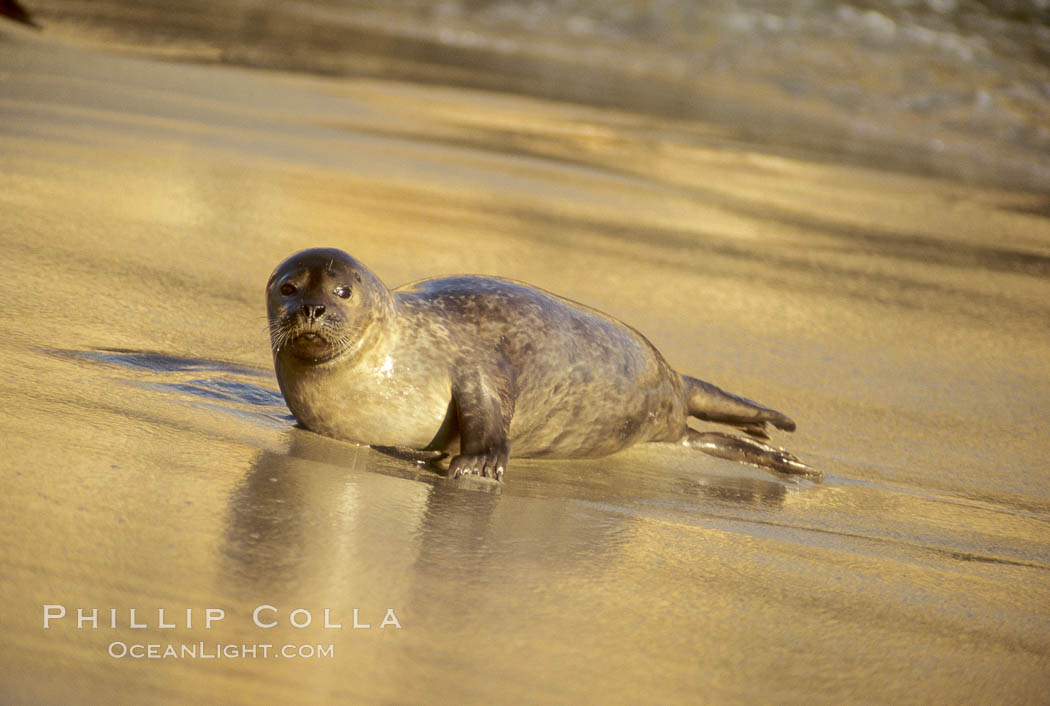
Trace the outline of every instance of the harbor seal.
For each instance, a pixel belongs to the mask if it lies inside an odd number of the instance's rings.
[[[784,414],[722,390],[712,384],[676,372],[642,334],[603,313],[520,282],[485,276],[458,276],[427,279],[391,291],[362,263],[340,250],[318,248],[295,253],[276,268],[266,285],[267,307],[276,376],[287,405],[302,427],[324,435],[381,448],[415,450],[450,457],[449,476],[469,474],[502,479],[510,455],[539,458],[580,458],[605,456],[640,442],[676,442],[719,456],[786,473],[818,474],[789,453],[766,444],[765,425],[792,432],[796,424]],[[686,423],[689,417],[736,426],[751,438],[695,430]]]

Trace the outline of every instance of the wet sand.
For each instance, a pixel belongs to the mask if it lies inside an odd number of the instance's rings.
[[[1043,702],[1050,682],[1050,444],[1044,426],[1050,414],[1050,230],[1045,196],[811,160],[743,142],[717,126],[472,90],[373,80],[337,80],[134,59],[69,46],[0,28],[0,234],[7,288],[0,324],[3,513],[0,701],[15,703],[356,703]],[[452,482],[412,464],[293,428],[271,374],[262,289],[273,265],[295,249],[318,245],[346,248],[392,286],[431,275],[473,272],[521,279],[604,310],[643,330],[676,368],[786,411],[800,428],[775,440],[826,472],[824,483],[795,482],[683,449],[654,445],[586,463],[513,460],[503,485]],[[112,657],[113,645],[200,644],[333,645],[333,656],[303,658],[143,659]],[[276,607],[277,628],[258,628],[250,616],[260,604]],[[100,609],[99,629],[76,628],[75,609]],[[64,605],[70,615],[43,629],[44,605]],[[301,630],[288,623],[294,609],[309,609],[314,622]],[[224,609],[225,619],[205,629],[208,608]],[[390,608],[402,627],[379,627]],[[343,629],[324,628],[323,610]]]

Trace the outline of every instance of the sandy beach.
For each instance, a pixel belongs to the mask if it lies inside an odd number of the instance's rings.
[[[1050,682],[1050,230],[1046,193],[890,170],[748,142],[715,123],[432,82],[319,76],[150,58],[85,46],[6,25],[0,27],[0,248],[7,288],[0,318],[2,537],[0,548],[0,701],[7,703],[1045,703]],[[480,273],[523,280],[602,310],[644,331],[675,368],[783,410],[800,426],[774,440],[825,472],[824,482],[797,481],[673,446],[647,445],[604,459],[574,462],[513,460],[504,483],[453,482],[423,467],[295,428],[272,375],[263,289],[272,268],[292,252],[317,245],[351,252],[392,286],[439,274]]]

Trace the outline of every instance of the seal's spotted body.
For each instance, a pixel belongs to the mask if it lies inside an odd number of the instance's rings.
[[[454,454],[449,472],[501,477],[509,456],[572,458],[604,456],[643,441],[681,442],[711,453],[787,472],[810,472],[795,457],[754,440],[693,430],[687,426],[687,416],[734,425],[760,437],[766,422],[790,431],[795,424],[784,415],[675,372],[642,334],[599,312],[522,283],[490,277],[464,276],[430,279],[390,291],[360,263],[339,250],[317,249],[296,254],[277,268],[266,287],[277,378],[289,408],[304,427],[329,436],[377,446],[408,448]]]

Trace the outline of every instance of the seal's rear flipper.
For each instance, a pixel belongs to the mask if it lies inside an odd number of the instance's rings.
[[[794,431],[796,427],[795,422],[780,412],[763,406],[750,400],[731,394],[709,383],[686,375],[682,375],[688,412],[692,416],[704,421],[728,424],[735,426],[751,436],[759,438],[768,438],[764,431],[764,427],[767,422],[779,429],[787,431]]]
[[[743,438],[719,432],[701,432],[689,428],[681,443],[687,446],[697,449],[713,456],[750,464],[769,470],[792,475],[800,475],[816,479],[824,477],[822,472],[805,464],[792,454],[756,440]]]

